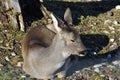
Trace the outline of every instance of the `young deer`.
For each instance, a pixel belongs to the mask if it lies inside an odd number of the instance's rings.
[[[24,61],[23,68],[25,72],[36,78],[43,79],[49,79],[54,78],[60,71],[64,76],[66,73],[66,72],[70,66],[73,62],[74,61],[71,61],[70,55],[78,55],[80,56],[81,54],[84,55],[83,52],[86,48],[85,47],[81,41],[78,33],[74,28],[73,30],[72,23],[72,19],[71,12],[69,8],[67,8],[65,13],[64,15],[64,19],[66,23],[65,23],[60,19],[57,17],[52,13],[50,13],[50,15],[52,19],[53,23],[48,25],[43,25],[37,26],[31,29],[24,37],[22,43],[22,54]]]

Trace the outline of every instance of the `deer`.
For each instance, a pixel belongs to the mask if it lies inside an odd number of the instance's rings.
[[[70,56],[72,55],[85,56],[86,47],[85,47],[80,38],[78,31],[74,28],[73,24],[72,15],[70,8],[67,8],[64,14],[64,20],[63,20],[59,18],[51,12],[50,14],[51,20],[52,18],[52,22],[51,24],[43,25],[39,25],[32,28],[24,35],[23,39],[21,45],[22,43],[22,47],[23,65],[23,70],[32,77],[40,79],[52,79],[61,74],[63,78],[66,74],[67,70],[68,70],[75,60],[71,57]]]

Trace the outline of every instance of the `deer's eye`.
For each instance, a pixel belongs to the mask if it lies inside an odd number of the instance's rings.
[[[75,42],[75,40],[70,40],[73,42]]]

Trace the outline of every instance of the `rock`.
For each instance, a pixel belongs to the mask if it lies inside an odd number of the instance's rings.
[[[38,0],[41,2],[43,2],[43,0]]]
[[[108,26],[109,29],[114,31],[116,29],[112,26]]]
[[[114,34],[115,32],[116,31],[112,31],[110,32]]]
[[[113,65],[117,65],[120,64],[118,61],[113,61],[112,63]]]
[[[7,30],[2,31],[7,33],[9,31]]]
[[[98,73],[100,72],[99,68],[95,68],[94,71]]]
[[[97,56],[97,52],[92,51],[94,52],[90,51],[89,52],[87,55],[92,57],[93,56]]]
[[[110,47],[110,48],[115,49],[119,46],[116,45],[118,44],[114,42]]]
[[[105,20],[104,23],[105,25],[111,23],[113,21],[109,20]]]
[[[114,42],[114,41],[113,37],[111,40],[110,38],[110,42]]]
[[[62,78],[66,75],[62,72],[59,72],[57,75],[58,78]]]
[[[110,76],[109,76],[109,80],[115,80]]]
[[[11,52],[11,54],[12,56],[16,56],[15,52]]]
[[[24,62],[18,62],[16,66],[18,67],[22,67],[23,63]]]
[[[101,64],[97,64],[92,67],[96,68],[101,67],[103,65]]]
[[[75,73],[80,73],[79,69],[78,71],[75,71]]]
[[[116,8],[116,10],[120,10],[120,5],[118,5],[114,8]]]
[[[111,34],[109,32],[104,30],[103,32],[106,34]]]
[[[113,12],[108,11],[107,14],[109,16],[113,16],[114,15]]]
[[[119,24],[118,21],[114,20],[116,21],[113,21],[114,26],[115,25],[118,25]]]
[[[102,74],[101,76],[100,74],[100,77],[104,77],[106,76]]]
[[[111,65],[106,66],[111,69],[112,69],[116,66]]]
[[[95,55],[97,55],[97,53],[95,52],[92,53]]]
[[[26,78],[26,76],[24,75],[22,75],[21,78]]]
[[[7,55],[5,58],[5,60],[9,62],[10,60]]]

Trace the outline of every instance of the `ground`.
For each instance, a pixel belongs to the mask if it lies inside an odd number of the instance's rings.
[[[47,9],[51,11],[58,16],[63,19],[63,15],[66,8],[70,7],[71,10],[73,15],[73,23],[74,23],[76,27],[75,28],[79,31],[81,39],[88,50],[88,55],[84,57],[80,57],[78,61],[69,69],[68,73],[68,77],[65,79],[60,79],[63,80],[120,80],[120,46],[120,9],[116,9],[116,6],[119,5],[120,1],[118,0],[107,0],[109,1],[92,2],[94,1],[88,2],[84,2],[78,1],[78,2],[58,1],[46,1],[43,3],[47,8]],[[38,80],[34,78],[30,78],[30,76],[26,74],[25,73],[22,69],[22,64],[23,60],[21,54],[21,40],[23,36],[25,33],[21,31],[12,25],[9,21],[7,14],[1,4],[0,5],[0,80]],[[33,24],[40,20],[36,19],[31,23]],[[58,79],[56,78],[56,80],[60,80]]]

